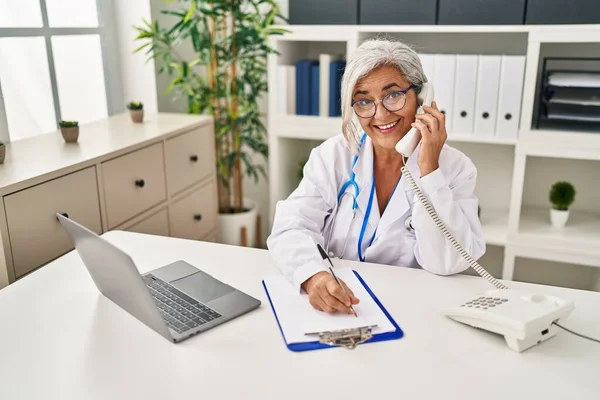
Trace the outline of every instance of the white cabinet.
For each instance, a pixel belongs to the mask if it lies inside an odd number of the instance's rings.
[[[160,113],[146,116],[143,124],[132,124],[128,114],[121,114],[81,127],[78,143],[65,143],[58,131],[7,144],[5,163],[0,166],[0,288],[41,267],[45,264],[73,249],[73,245],[56,218],[56,213],[62,213],[98,234],[115,229],[157,235],[182,237],[198,240],[211,240],[217,233],[217,194],[213,123],[210,117],[196,115]]]

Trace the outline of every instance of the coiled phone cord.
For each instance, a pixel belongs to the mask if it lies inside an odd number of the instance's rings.
[[[412,187],[415,191],[420,201],[437,226],[447,239],[476,272],[498,289],[510,289],[505,285],[503,284],[491,275],[472,258],[462,247],[445,226],[437,214],[432,206],[416,184],[405,165],[401,169],[402,173],[407,179]],[[553,324],[568,332],[585,339],[595,342],[600,343],[600,340],[575,332],[559,324],[555,321]]]
[[[431,217],[439,229],[447,239],[476,272],[498,289],[508,289],[508,287],[503,284],[491,275],[472,258],[462,247],[445,226],[437,214],[432,206],[416,184],[406,166],[401,167],[402,173],[407,179],[412,187],[415,191],[419,199],[427,212]]]

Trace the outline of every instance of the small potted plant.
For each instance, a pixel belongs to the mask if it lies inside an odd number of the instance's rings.
[[[64,138],[65,142],[71,143],[72,142],[77,142],[79,134],[79,130],[78,121],[60,121],[59,124],[63,138]]]
[[[127,108],[130,110],[130,114],[131,118],[134,123],[140,123],[143,121],[144,113],[143,107],[143,103],[139,102],[131,102],[127,104]]]
[[[576,192],[575,189],[571,183],[563,181],[560,181],[553,184],[550,191],[549,198],[551,205],[551,212],[550,217],[552,225],[557,228],[561,228],[565,226],[569,216],[569,208],[574,201]]]
[[[299,161],[297,169],[297,177],[300,182],[303,178],[303,172],[305,164],[308,162],[308,158],[303,158],[303,159]]]
[[[4,142],[0,141],[0,164],[3,164],[5,159],[6,150],[6,146],[5,146]]]

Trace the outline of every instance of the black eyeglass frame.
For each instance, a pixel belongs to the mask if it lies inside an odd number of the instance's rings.
[[[389,112],[396,112],[401,110],[405,106],[406,102],[406,98],[405,97],[404,102],[400,108],[393,110],[391,110],[385,106],[384,101],[387,97],[394,94],[401,93],[405,96],[409,90],[418,88],[418,85],[411,84],[408,88],[401,90],[396,90],[389,93],[380,100],[374,101],[376,100],[365,99],[355,100],[351,102],[351,106],[355,114],[360,118],[371,118],[376,115],[377,111],[377,106],[380,102],[384,108]],[[364,101],[365,100],[371,101],[375,105],[373,114],[370,116],[359,116],[354,107],[355,104],[360,101]]]

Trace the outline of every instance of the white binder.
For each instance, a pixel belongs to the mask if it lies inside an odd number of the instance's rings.
[[[487,136],[494,136],[495,132],[497,117],[499,88],[501,61],[503,56],[495,55],[479,55],[477,82],[477,87],[474,130],[474,135]]]
[[[434,56],[435,55],[431,54],[420,53],[418,55],[421,61],[422,66],[425,74],[428,79],[433,82],[432,77],[433,79],[434,63]]]
[[[450,54],[436,54],[434,57],[434,68],[433,77],[430,77],[435,89],[435,101],[440,111],[444,113],[446,117],[446,129],[449,136],[453,134],[452,117],[454,97],[456,62],[456,55]]]
[[[319,115],[322,117],[329,117],[329,99],[330,95],[329,91],[330,87],[330,64],[332,60],[332,56],[328,54],[319,54],[319,71],[320,75],[319,82]]]
[[[525,63],[525,56],[515,55],[506,55],[502,57],[500,79],[500,87],[498,105],[498,115],[496,129],[496,136],[500,138],[516,138],[518,135],[523,86],[524,81]]]
[[[467,55],[457,54],[456,67],[455,92],[452,117],[453,119],[453,134],[458,135],[468,135],[473,134],[476,90],[478,67],[478,55]]]

